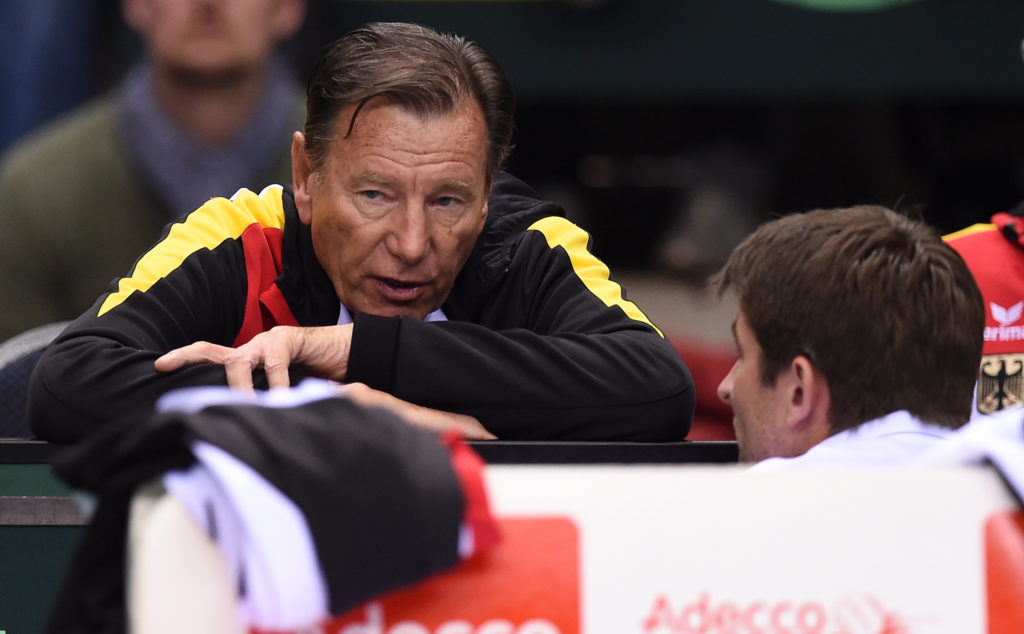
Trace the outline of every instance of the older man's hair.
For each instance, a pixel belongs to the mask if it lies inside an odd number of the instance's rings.
[[[486,174],[489,183],[509,153],[514,121],[515,96],[505,74],[494,58],[477,44],[459,36],[439,33],[421,25],[402,23],[370,23],[345,35],[327,47],[317,61],[307,87],[306,148],[315,170],[323,167],[337,133],[346,137],[354,125],[360,109],[371,99],[380,97],[423,118],[451,114],[469,98],[480,106],[487,127],[488,137]],[[345,130],[336,129],[339,112],[350,105],[357,105],[351,120],[344,123]]]
[[[845,209],[819,210],[786,216],[762,225],[737,248],[711,282],[720,295],[732,287],[738,294],[740,308],[763,351],[760,369],[763,382],[770,386],[797,355],[805,355],[826,377],[832,401],[830,416],[834,431],[847,429],[897,410],[907,410],[920,419],[955,428],[968,420],[980,360],[985,316],[982,296],[965,262],[929,227],[883,207],[859,206]]]

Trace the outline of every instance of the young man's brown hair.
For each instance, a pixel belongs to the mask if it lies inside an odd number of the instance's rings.
[[[818,210],[783,217],[762,225],[737,248],[711,283],[720,295],[730,288],[738,293],[740,308],[762,349],[761,379],[771,386],[780,371],[799,355],[805,356],[825,375],[831,396],[830,416],[834,433],[902,409],[922,419],[955,429],[968,420],[981,351],[985,315],[982,297],[965,263],[930,227],[880,206],[858,206],[844,209]]]

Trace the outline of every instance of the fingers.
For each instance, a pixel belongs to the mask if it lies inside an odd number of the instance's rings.
[[[248,343],[239,348],[239,352],[251,358],[257,365],[253,368],[262,366],[266,375],[269,388],[286,388],[290,386],[289,368],[292,363],[301,339],[302,329],[285,327],[277,327],[261,334]]]
[[[224,363],[229,387],[251,391],[254,389],[252,376],[253,370],[257,368],[251,362],[245,361],[229,361]]]
[[[198,342],[167,353],[155,361],[155,368],[161,372],[169,372],[194,363],[218,363],[224,366],[229,387],[253,391],[253,371],[263,367],[270,388],[285,388],[290,386],[289,367],[293,359],[298,334],[278,327],[254,338],[239,348],[231,348],[206,342]],[[436,432],[454,429],[468,439],[497,439],[477,419],[471,416],[438,410],[413,404],[361,383],[352,383],[338,388],[350,399],[365,407],[382,407],[390,410],[411,425]]]
[[[217,363],[225,366],[228,384],[233,387],[253,390],[252,372],[263,367],[270,388],[288,387],[290,383],[289,367],[300,362],[311,374],[338,381],[346,377],[352,329],[350,325],[308,328],[277,326],[254,337],[248,342],[235,349],[206,342],[197,342],[169,352],[155,361],[155,370],[162,372],[170,372],[194,363]]]
[[[222,363],[234,349],[206,342],[197,342],[171,351],[158,358],[154,363],[155,369],[161,372],[169,372],[191,364],[207,362]]]
[[[269,388],[286,388],[290,386],[290,378],[288,370],[289,366],[288,360],[277,358],[265,359],[263,365]],[[251,378],[251,370],[250,372],[250,380]]]
[[[453,422],[453,427],[463,435],[466,439],[473,440],[494,440],[498,437],[490,432],[474,417],[466,415],[456,415],[460,418]]]
[[[289,345],[285,338],[260,336],[237,349],[205,342],[198,342],[168,352],[154,362],[155,369],[160,372],[170,372],[192,364],[203,363],[216,363],[224,366],[229,387],[252,391],[253,387],[253,372],[260,367],[264,368],[267,378],[269,387],[287,387],[291,384],[288,370],[291,358]]]
[[[339,389],[345,397],[365,407],[374,406],[384,406],[388,399],[398,400],[389,394],[372,388],[363,383],[357,382],[339,385]]]
[[[365,407],[380,407],[390,410],[411,425],[430,431],[441,432],[448,430],[455,430],[469,440],[488,440],[498,438],[489,431],[473,416],[438,410],[410,403],[385,392],[374,389],[361,383],[352,383],[344,387],[344,393],[347,398]]]

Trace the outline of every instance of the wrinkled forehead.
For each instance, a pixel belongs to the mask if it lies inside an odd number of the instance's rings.
[[[331,153],[339,160],[351,159],[366,152],[380,152],[392,154],[411,165],[440,160],[449,160],[471,165],[472,171],[487,179],[488,139],[485,123],[480,108],[470,101],[463,102],[455,111],[438,114],[422,114],[383,99],[375,100],[347,107],[339,114],[337,124],[339,129],[335,136]]]
[[[454,115],[471,112],[478,117],[486,131],[487,125],[482,109],[477,100],[467,95],[458,95],[454,100],[442,99],[428,99],[415,96],[384,92],[369,95],[345,104],[340,109],[336,118],[337,133],[343,138],[351,134],[364,111],[380,108],[394,108],[406,114],[416,117],[423,122],[440,119]]]

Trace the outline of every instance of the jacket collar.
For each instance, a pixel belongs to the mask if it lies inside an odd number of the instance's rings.
[[[285,219],[282,243],[282,271],[275,281],[298,323],[305,326],[318,326],[333,325],[338,321],[339,301],[329,278],[316,257],[311,238],[311,228],[300,221],[294,199],[292,185],[283,187],[282,197]]]

